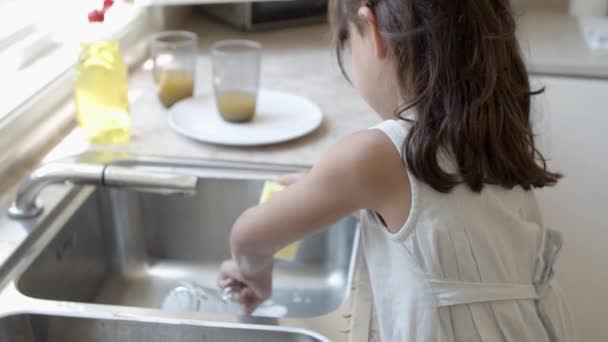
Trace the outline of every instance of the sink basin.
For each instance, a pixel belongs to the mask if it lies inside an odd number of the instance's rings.
[[[327,341],[312,334],[292,329],[292,331],[282,330],[275,330],[247,327],[212,326],[142,322],[85,318],[72,318],[48,315],[25,315],[10,316],[0,319],[0,341],[23,342],[55,342],[78,341],[118,341],[141,342],[158,342],[175,341],[186,342],[221,341],[276,342],[314,342]]]
[[[205,178],[199,179],[198,194],[193,197],[173,197],[127,190],[82,188],[89,193],[60,230],[16,281],[17,289],[26,296],[39,299],[130,306],[159,309],[173,289],[185,284],[194,284],[211,292],[215,292],[218,267],[223,260],[230,258],[228,241],[232,224],[243,210],[257,203],[263,184],[261,180],[245,179]],[[294,261],[276,261],[274,293],[271,299],[273,305],[285,309],[280,315],[287,318],[304,318],[321,316],[336,310],[347,298],[353,270],[358,221],[350,215],[328,229],[303,241]],[[178,334],[174,328],[151,324],[143,325],[100,321],[73,320],[75,327],[92,327],[94,333],[109,334],[124,328],[125,333],[134,333],[135,339],[129,341],[157,340],[156,334]],[[4,321],[3,330],[21,324],[32,337],[23,341],[68,341],[54,334],[52,329],[40,328],[47,326],[72,326],[72,320],[38,316],[19,316]],[[267,335],[259,341],[314,341],[305,337],[288,335]],[[225,307],[211,303],[196,310],[221,314]],[[223,333],[212,329],[200,330],[192,328],[192,336],[211,335]],[[236,330],[233,341],[244,332]],[[52,335],[38,335],[38,330]],[[196,340],[187,338],[179,341]]]

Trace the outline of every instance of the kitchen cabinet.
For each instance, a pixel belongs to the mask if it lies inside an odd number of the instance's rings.
[[[539,117],[538,124],[541,147],[550,159],[550,168],[563,173],[565,177],[556,187],[542,190],[538,193],[546,225],[562,232],[564,236],[564,247],[558,263],[557,275],[574,317],[579,341],[605,341],[608,331],[605,318],[608,307],[608,226],[607,216],[608,208],[608,131],[608,80],[552,77],[533,77],[534,85],[543,84],[547,92],[535,100],[535,111]]]

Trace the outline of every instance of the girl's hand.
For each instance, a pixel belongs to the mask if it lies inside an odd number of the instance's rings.
[[[282,176],[277,179],[277,182],[285,186],[289,186],[296,183],[305,177],[307,175],[306,171],[301,173],[297,173],[289,174]]]
[[[243,307],[246,315],[250,315],[259,305],[270,297],[272,292],[272,264],[261,271],[253,275],[245,275],[239,269],[237,264],[232,260],[228,260],[223,262],[220,268],[220,273],[218,281],[218,286],[223,290],[230,288],[232,291],[232,299],[240,303]]]

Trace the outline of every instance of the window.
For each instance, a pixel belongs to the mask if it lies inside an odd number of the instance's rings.
[[[86,31],[91,26],[87,20],[88,12],[101,5],[104,0],[0,0],[0,183],[6,180],[7,175],[15,177],[15,171],[22,172],[20,165],[30,163],[47,147],[48,141],[54,137],[58,129],[68,127],[73,117],[68,100],[72,94],[74,65],[80,52],[80,40],[89,36]],[[123,46],[128,46],[125,56],[127,64],[140,60],[146,53],[138,44],[148,31],[157,29],[155,19],[147,11],[122,0],[117,0],[103,25],[103,35],[119,38]]]
[[[14,110],[72,68],[77,60],[80,49],[80,42],[86,38],[90,25],[87,21],[87,13],[93,9],[101,6],[103,0],[0,0],[0,76],[0,123],[4,120],[8,120]],[[134,6],[117,0],[103,25],[104,34],[116,36],[124,32],[139,14],[144,13]]]

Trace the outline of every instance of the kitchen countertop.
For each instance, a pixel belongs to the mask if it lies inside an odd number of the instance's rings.
[[[167,126],[167,113],[156,98],[149,62],[143,65],[130,76],[130,97],[133,116],[133,138],[129,144],[108,146],[90,145],[78,129],[72,131],[44,160],[48,161],[89,150],[108,150],[138,154],[163,155],[191,158],[201,158],[309,165],[313,164],[324,150],[343,136],[378,123],[379,119],[357,94],[355,89],[344,80],[336,64],[326,24],[257,33],[243,33],[201,17],[186,23],[185,28],[199,33],[201,54],[197,79],[197,94],[208,94],[211,90],[211,68],[207,51],[211,42],[221,39],[240,38],[259,40],[264,46],[264,57],[262,79],[262,87],[282,90],[306,96],[319,104],[325,115],[323,125],[309,136],[290,142],[274,146],[246,148],[241,149],[203,144],[181,137]],[[579,34],[576,20],[560,13],[529,11],[520,20],[520,39],[531,73],[568,75],[590,77],[608,77],[608,55],[594,54],[587,49]],[[371,324],[371,296],[365,268],[359,267],[352,303],[354,312],[350,337],[350,341],[367,341]],[[7,200],[11,191],[0,195],[0,202]]]
[[[166,155],[193,158],[203,158],[311,165],[316,161],[322,151],[344,136],[377,123],[380,119],[357,94],[355,89],[342,77],[330,47],[330,39],[325,24],[257,33],[243,33],[202,17],[187,24],[188,29],[199,33],[200,54],[196,84],[198,94],[211,94],[211,65],[208,52],[209,45],[215,40],[238,38],[258,40],[264,46],[262,74],[262,87],[281,90],[308,97],[320,106],[325,116],[322,126],[310,135],[294,141],[273,146],[261,147],[239,148],[209,145],[184,138],[170,129],[167,123],[167,112],[157,100],[149,64],[145,64],[130,77],[130,97],[133,116],[132,140],[129,144],[110,146],[90,146],[83,138],[78,129],[71,133],[46,160],[57,156],[85,150],[109,150],[141,154]]]
[[[310,165],[316,161],[321,152],[345,135],[369,127],[380,120],[357,94],[355,89],[343,79],[337,66],[326,24],[255,33],[244,33],[203,17],[196,17],[186,23],[185,28],[199,33],[201,55],[197,79],[197,94],[211,94],[211,68],[208,50],[210,43],[217,40],[231,38],[255,39],[265,46],[261,86],[272,89],[279,89],[308,97],[319,104],[325,115],[323,125],[311,135],[291,142],[266,147],[236,148],[210,145],[193,141],[180,136],[167,126],[167,112],[156,99],[149,63],[144,65],[131,76],[130,95],[133,117],[133,139],[129,144],[110,146],[89,145],[78,130],[74,130],[45,160],[50,160],[66,155],[88,150],[108,150],[142,154],[165,155],[196,158],[208,158],[262,162],[292,163]],[[608,54],[594,53],[587,48],[579,32],[577,19],[560,12],[529,10],[521,16],[519,34],[521,44],[531,73],[594,77],[608,77]]]
[[[90,146],[78,130],[74,130],[47,159],[89,149],[97,150],[104,149],[134,153],[191,157],[306,164],[313,164],[321,152],[334,143],[341,137],[377,123],[379,119],[357,94],[355,89],[344,80],[336,64],[326,24],[255,33],[243,33],[203,17],[198,17],[186,24],[185,28],[199,33],[201,54],[197,79],[197,94],[207,94],[211,92],[211,68],[207,50],[212,41],[229,38],[242,38],[258,40],[265,46],[262,79],[263,87],[291,92],[308,97],[320,105],[325,115],[324,124],[311,135],[291,142],[273,146],[240,149],[202,144],[179,136],[166,125],[167,113],[156,99],[149,63],[143,66],[132,75],[130,96],[133,115],[133,138],[130,144],[113,146]],[[518,34],[530,72],[534,74],[608,78],[608,53],[594,52],[587,48],[579,31],[578,19],[556,11],[529,10],[520,17]]]
[[[593,51],[586,45],[580,30],[580,19],[555,11],[529,10],[520,17],[518,35],[530,72],[535,74],[601,78],[608,78],[608,51]]]

